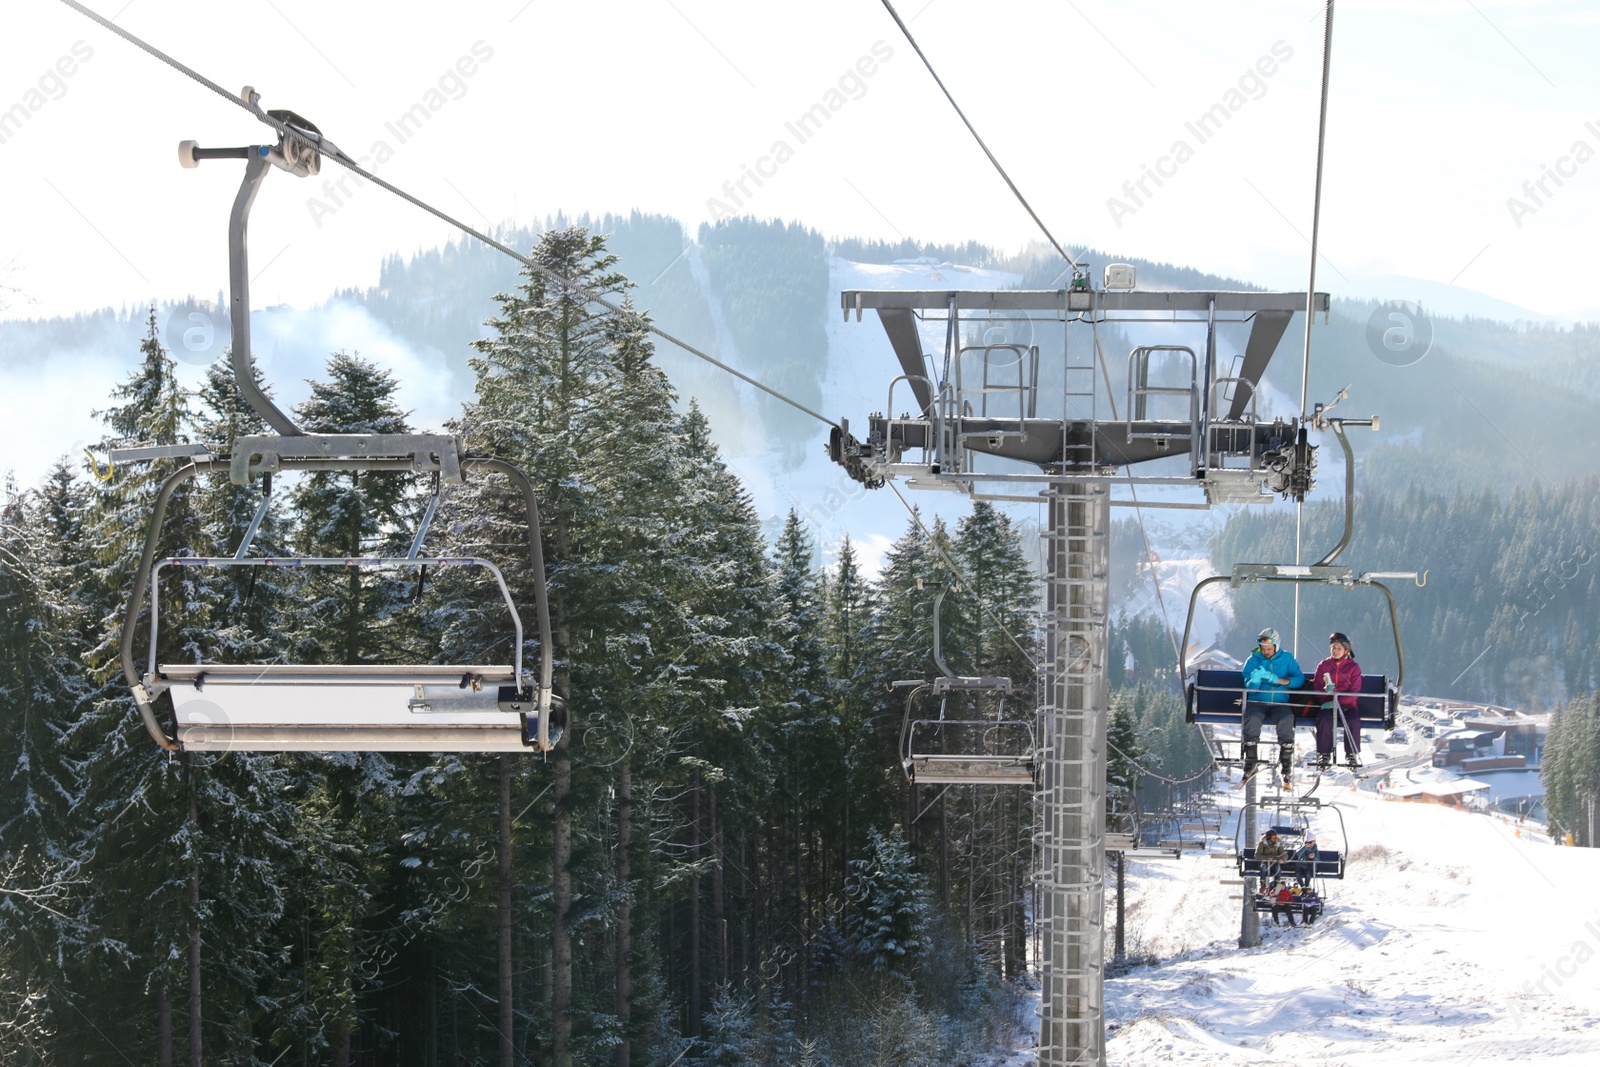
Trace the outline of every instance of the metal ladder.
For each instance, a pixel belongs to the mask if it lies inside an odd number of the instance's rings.
[[[1103,664],[1107,649],[1109,491],[1107,485],[1081,482],[1052,487],[1048,495],[1050,518],[1046,535],[1046,649],[1043,678],[1039,854],[1040,921],[1043,929],[1039,1064],[1043,1067],[1104,1062],[1103,1008],[1104,928],[1104,839],[1107,694]]]
[[[1094,342],[1074,347],[1070,341],[1071,330],[1069,322],[1063,326],[1063,377],[1062,396],[1063,412],[1062,465],[1067,470],[1092,470],[1099,466],[1095,427],[1097,419],[1098,371]],[[1088,434],[1076,437],[1071,433],[1074,423],[1087,423]]]

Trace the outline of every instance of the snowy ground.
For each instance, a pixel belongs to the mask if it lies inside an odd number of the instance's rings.
[[[1237,948],[1240,908],[1232,865],[1219,857],[1232,847],[1232,825],[1212,854],[1177,861],[1130,861],[1128,952],[1154,960],[1106,983],[1109,1063],[1126,1066],[1163,1064],[1493,1065],[1557,1060],[1600,1064],[1600,901],[1591,888],[1600,877],[1600,850],[1565,848],[1502,818],[1382,799],[1343,778],[1317,791],[1342,813],[1349,840],[1349,876],[1330,884],[1328,914],[1310,929],[1262,927],[1262,945],[1249,951]],[[1325,813],[1314,825],[1325,848],[1337,820]],[[1019,1048],[1006,1067],[1032,1064],[1032,1052]],[[1223,804],[1235,815],[1241,793],[1224,792]]]

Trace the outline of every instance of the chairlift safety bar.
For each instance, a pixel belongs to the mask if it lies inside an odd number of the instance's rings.
[[[501,570],[491,561],[474,557],[398,558],[390,557],[248,557],[243,559],[219,557],[172,557],[159,560],[152,569],[150,581],[151,618],[150,622],[147,685],[154,695],[159,695],[158,680],[161,674],[171,673],[170,667],[158,674],[156,656],[158,644],[160,604],[159,580],[162,570],[168,567],[191,568],[220,567],[261,567],[271,569],[294,569],[308,567],[342,567],[366,570],[461,566],[486,568],[494,577],[514,628],[513,677],[518,688],[524,687],[522,622]],[[333,676],[342,671],[356,678],[362,677],[362,664],[314,672],[305,666],[293,669],[304,674],[303,679],[291,673],[256,668],[261,680],[282,684],[333,684]],[[374,675],[386,670],[392,676],[402,675],[414,668],[384,667],[366,674]],[[214,672],[217,665],[198,665],[201,672]],[[377,679],[353,684],[386,684]]]

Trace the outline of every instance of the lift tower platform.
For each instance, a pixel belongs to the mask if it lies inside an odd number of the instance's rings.
[[[1109,508],[1132,501],[1112,498],[1112,486],[1187,487],[1201,491],[1197,501],[1159,500],[1155,506],[1193,507],[1304,498],[1314,483],[1315,454],[1301,416],[1263,420],[1256,403],[1260,379],[1296,311],[1328,312],[1327,294],[1214,291],[1140,291],[1130,265],[1112,264],[1098,290],[1082,269],[1060,290],[844,291],[844,315],[876,311],[900,365],[883,412],[871,415],[861,438],[843,420],[830,437],[830,456],[869,488],[899,476],[912,488],[954,490],[981,499],[1044,503],[1045,613],[1037,799],[1041,823],[1039,869],[1042,984],[1038,1062],[1042,1067],[1104,1064],[1104,819],[1108,694]],[[1136,344],[1128,354],[1119,410],[1100,330],[1113,322],[1128,336],[1173,342]],[[1160,472],[1135,475],[1143,464]]]

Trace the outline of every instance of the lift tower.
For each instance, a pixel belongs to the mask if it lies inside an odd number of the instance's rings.
[[[1037,783],[1042,988],[1038,1061],[1041,1067],[1104,1064],[1103,923],[1110,507],[1134,502],[1111,497],[1113,485],[1198,487],[1199,500],[1156,505],[1204,508],[1217,503],[1267,503],[1280,496],[1301,500],[1313,485],[1315,453],[1300,415],[1263,421],[1256,404],[1259,380],[1296,310],[1328,313],[1328,295],[1275,292],[1138,290],[1133,266],[1111,264],[1099,289],[1081,267],[1061,290],[844,291],[844,315],[876,311],[903,372],[892,380],[884,413],[870,415],[864,439],[842,421],[830,437],[830,456],[869,488],[898,475],[912,488],[954,490],[978,499],[1044,502],[1045,615]],[[1128,355],[1120,416],[1101,345],[1100,326],[1111,322],[1137,337],[1157,333],[1189,343],[1139,344]],[[1163,473],[1134,474],[1142,464],[1156,464]],[[910,406],[895,416],[895,389]],[[1041,348],[1050,351],[1041,379]]]

